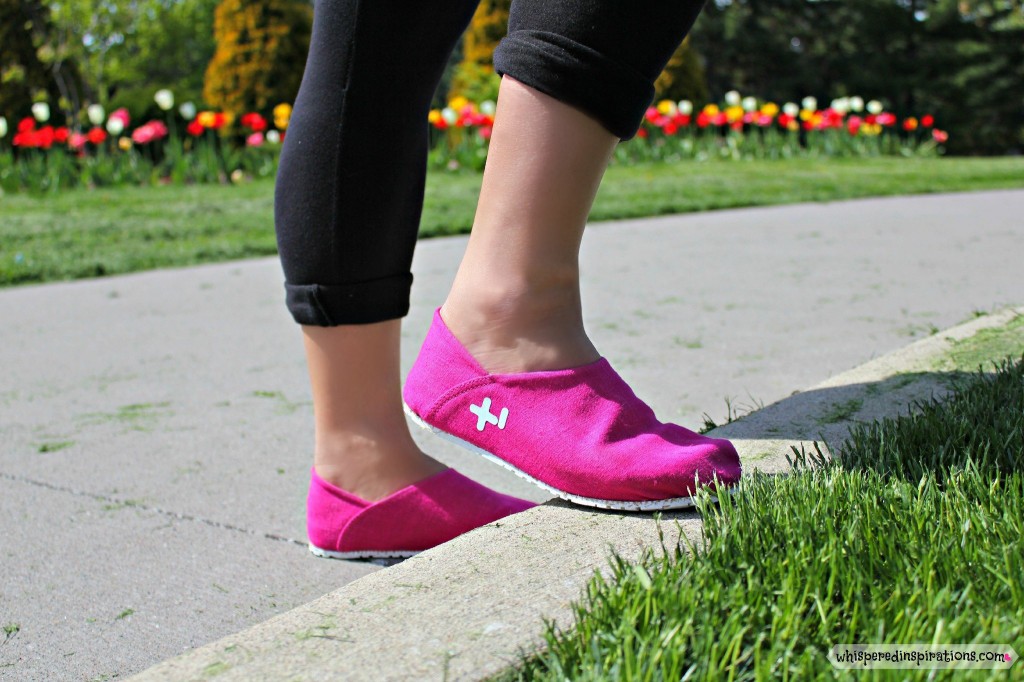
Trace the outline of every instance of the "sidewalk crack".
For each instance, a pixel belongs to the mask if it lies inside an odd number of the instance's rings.
[[[80,497],[84,497],[115,504],[130,506],[137,509],[154,512],[175,519],[200,523],[216,528],[238,532],[266,539],[302,546],[307,546],[304,542],[273,533],[262,532],[186,513],[168,510],[160,507],[139,503],[135,501],[86,491],[54,484],[0,471],[0,479],[5,479],[13,482],[31,485]]]

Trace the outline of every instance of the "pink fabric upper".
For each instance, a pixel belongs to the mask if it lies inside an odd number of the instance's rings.
[[[495,492],[449,468],[442,472],[402,489],[379,501],[369,502],[347,492],[322,479],[312,470],[307,506],[307,529],[309,541],[319,549],[340,552],[379,551],[422,551],[447,541],[470,530],[532,507],[534,503]]]
[[[710,438],[674,424],[661,423],[649,406],[638,398],[605,358],[571,369],[508,374],[488,374],[446,327],[438,308],[420,354],[408,377],[402,394],[406,403],[424,422],[477,446],[552,487],[579,496],[616,501],[658,500],[693,495],[696,475],[703,484],[717,477],[724,485],[737,482],[742,472],[737,452],[729,440]]]

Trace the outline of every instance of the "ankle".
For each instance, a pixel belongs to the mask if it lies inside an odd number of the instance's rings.
[[[314,469],[320,478],[367,501],[376,501],[400,489],[447,468],[422,452],[406,431],[404,438],[386,434],[347,431],[328,434],[318,434],[314,458]]]
[[[467,283],[465,279],[457,282],[441,310],[442,317],[452,333],[484,368],[491,372],[516,372],[561,369],[584,364],[600,357],[587,336],[583,324],[578,272],[574,267],[561,270],[547,270],[545,276],[530,279],[512,278]]]

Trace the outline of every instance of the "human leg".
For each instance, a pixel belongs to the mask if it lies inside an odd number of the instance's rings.
[[[317,0],[308,61],[283,148],[275,188],[275,224],[289,310],[302,329],[313,394],[316,440],[308,516],[311,538],[351,555],[353,539],[340,537],[355,516],[375,519],[375,532],[361,537],[378,542],[384,535],[405,544],[397,550],[416,550],[525,507],[523,502],[487,490],[457,475],[419,450],[412,439],[401,411],[399,369],[400,318],[408,312],[411,261],[422,207],[430,101],[453,46],[467,24],[478,0],[463,0],[443,6],[355,0]],[[425,497],[435,501],[428,507],[434,518],[387,520],[393,516],[428,508],[408,502]],[[475,509],[436,505],[437,500],[455,501],[472,498]],[[373,552],[397,548],[375,546]]]
[[[741,471],[735,448],[725,439],[709,438],[673,424],[662,424],[594,348],[582,327],[578,255],[586,218],[616,141],[633,136],[653,95],[653,82],[700,10],[701,2],[649,2],[640,6],[598,1],[514,0],[508,35],[495,52],[495,67],[503,76],[477,213],[463,262],[404,388],[405,401],[415,420],[485,454],[554,493],[578,503],[620,509],[657,509],[691,505],[698,485],[734,484]]]
[[[400,406],[399,352],[400,318],[408,312],[411,261],[422,205],[430,100],[450,52],[469,19],[478,0],[466,0],[449,6],[447,12],[414,4],[352,0],[319,0],[315,5],[310,53],[283,147],[275,188],[275,226],[284,273],[288,308],[302,328],[313,393],[315,418],[315,469],[324,480],[372,501],[444,468],[419,450],[410,436]]]
[[[466,253],[442,312],[450,328],[485,368],[495,372],[558,369],[584,364],[600,357],[583,329],[579,284],[578,254],[586,220],[609,159],[620,138],[632,138],[654,93],[653,82],[692,25],[704,1],[667,0],[635,4],[597,0],[513,0],[508,35],[500,42],[494,57],[496,70],[504,74],[476,216]]]

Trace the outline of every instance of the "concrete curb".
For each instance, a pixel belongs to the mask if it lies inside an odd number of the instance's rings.
[[[664,513],[660,525],[652,515],[597,511],[554,501],[474,531],[385,570],[370,574],[303,606],[146,670],[132,680],[368,679],[381,680],[431,679],[476,680],[495,674],[540,645],[543,617],[570,626],[570,607],[596,569],[606,571],[610,548],[632,561],[647,548],[660,546],[659,529],[667,546],[673,546],[683,533],[699,547],[702,526],[695,512]],[[733,439],[748,471],[786,472],[793,447],[813,448],[815,441],[840,442],[853,422],[900,414],[911,402],[947,391],[946,374],[934,368],[956,340],[967,338],[983,329],[1002,326],[1024,310],[1019,308],[975,319],[892,352],[716,429],[713,434]]]

